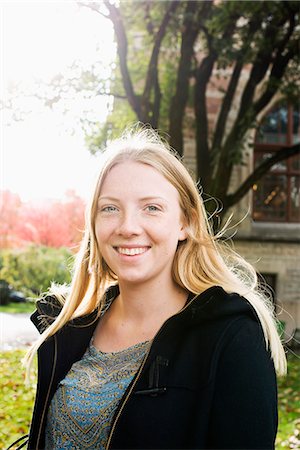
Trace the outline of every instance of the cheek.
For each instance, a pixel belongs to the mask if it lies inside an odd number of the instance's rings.
[[[170,221],[165,222],[163,226],[153,226],[149,233],[154,241],[156,241],[160,246],[165,248],[164,252],[169,253],[173,251],[173,248],[177,248],[178,243],[180,236],[180,227],[175,225],[174,219]]]
[[[103,231],[103,227],[102,227],[97,223],[96,222],[95,228],[95,232],[97,239],[98,242],[102,240]]]
[[[166,235],[169,239],[173,239],[177,241],[181,238],[182,230],[182,222],[178,216],[176,215],[175,215],[169,219],[167,224],[166,225],[164,230]]]
[[[112,226],[112,222],[108,223],[102,221],[97,223],[96,224],[95,230],[98,242],[98,243],[103,242],[108,239],[112,232],[113,227]]]

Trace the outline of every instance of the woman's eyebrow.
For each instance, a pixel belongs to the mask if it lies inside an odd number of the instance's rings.
[[[114,197],[106,196],[99,196],[98,201],[102,201],[103,200],[108,201],[106,200],[113,201],[119,201],[119,199]]]
[[[159,196],[145,196],[147,197],[143,197],[139,200],[142,201],[152,201],[157,200],[165,202],[169,202],[168,201],[166,198]]]
[[[150,195],[152,196],[147,196],[139,198],[138,200],[142,202],[145,201],[153,201],[157,200],[162,201],[168,203],[168,201],[166,198],[159,196],[154,196]],[[120,199],[115,197],[109,196],[100,196],[98,199],[98,201],[116,201],[120,201]]]

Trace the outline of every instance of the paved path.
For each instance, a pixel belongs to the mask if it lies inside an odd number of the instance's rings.
[[[0,313],[0,350],[7,350],[15,348],[21,348],[29,346],[38,337],[38,333],[34,326],[30,320],[30,314],[24,313],[20,314]]]

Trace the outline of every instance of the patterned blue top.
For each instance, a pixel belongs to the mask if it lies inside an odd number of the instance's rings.
[[[105,449],[114,414],[124,393],[137,371],[150,345],[150,340],[135,345],[119,352],[105,353],[95,348],[91,342],[82,359],[74,363],[66,377],[61,381],[51,402],[48,414],[45,435],[46,439],[45,450],[70,449]]]

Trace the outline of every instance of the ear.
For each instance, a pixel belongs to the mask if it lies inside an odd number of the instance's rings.
[[[186,226],[184,225],[182,225],[181,229],[180,229],[178,237],[178,241],[183,241],[187,239],[188,234],[186,228]]]

